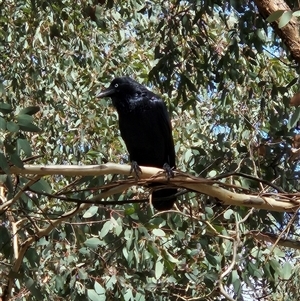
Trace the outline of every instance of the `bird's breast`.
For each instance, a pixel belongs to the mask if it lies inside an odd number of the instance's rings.
[[[126,114],[119,114],[119,126],[122,137],[125,143],[130,156],[130,159],[136,161],[139,165],[154,166],[161,167],[165,162],[165,141],[164,133],[155,120],[156,116],[151,114],[151,111],[142,109],[138,111],[134,110]]]

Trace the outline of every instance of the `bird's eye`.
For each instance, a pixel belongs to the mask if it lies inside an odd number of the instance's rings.
[[[116,88],[119,86],[117,83],[113,86]]]

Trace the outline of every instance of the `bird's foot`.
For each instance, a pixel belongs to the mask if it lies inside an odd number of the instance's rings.
[[[174,178],[174,172],[171,168],[168,163],[165,163],[163,166],[163,168],[166,174],[166,178],[169,180],[170,178]]]
[[[132,161],[131,164],[130,174],[134,173],[135,180],[139,180],[141,173],[142,175],[142,171],[141,169],[137,163],[136,161]]]

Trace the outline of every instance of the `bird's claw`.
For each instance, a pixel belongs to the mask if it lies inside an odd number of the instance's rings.
[[[132,161],[131,164],[130,174],[134,173],[134,176],[136,180],[139,180],[141,173],[142,175],[142,171],[141,169],[137,163],[136,161]]]
[[[169,180],[170,178],[174,178],[174,172],[171,168],[168,163],[165,163],[163,166],[163,168],[166,174],[166,178]]]

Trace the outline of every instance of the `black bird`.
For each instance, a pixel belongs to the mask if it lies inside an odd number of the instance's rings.
[[[167,173],[168,177],[172,176],[172,172],[171,168],[175,167],[175,153],[170,120],[166,106],[162,99],[142,85],[128,77],[118,77],[113,80],[108,88],[98,94],[97,98],[110,97],[114,106],[118,112],[120,132],[129,153],[131,162],[136,172],[138,167],[137,165],[164,168]],[[154,190],[152,197],[152,202],[155,209],[160,210],[168,210],[172,208],[176,200],[175,196],[168,200],[155,200],[159,198],[174,196],[178,189],[168,189]]]

